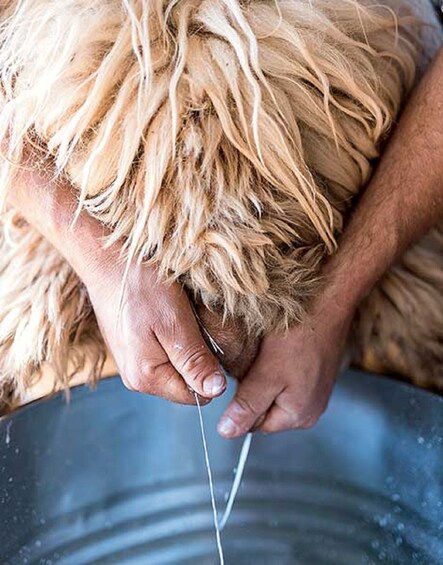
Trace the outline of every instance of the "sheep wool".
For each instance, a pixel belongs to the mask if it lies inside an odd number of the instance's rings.
[[[188,290],[197,307],[217,312],[221,320],[235,319],[252,340],[301,322],[321,284],[320,267],[337,248],[337,239],[365,184],[412,86],[442,40],[441,29],[431,15],[423,22],[413,0],[94,0],[3,0],[0,5],[0,138],[3,155],[0,171],[1,218],[0,225],[0,397],[12,389],[18,397],[50,365],[63,385],[87,362],[91,367],[91,381],[98,377],[106,350],[85,288],[64,258],[5,201],[8,191],[14,190],[14,174],[26,147],[32,143],[52,159],[57,173],[68,178],[78,195],[78,206],[110,229],[107,243],[124,240],[124,258],[153,264],[167,280],[178,280]],[[355,363],[397,372],[420,384],[443,387],[443,310],[440,305],[443,288],[443,229],[440,225],[415,245],[389,270],[360,308],[351,335]],[[423,49],[423,36],[430,48]]]

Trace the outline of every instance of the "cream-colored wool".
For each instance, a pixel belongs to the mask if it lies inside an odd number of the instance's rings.
[[[360,190],[369,179],[373,164],[423,61],[419,45],[423,27],[407,10],[408,0],[389,0],[396,10],[371,0],[202,0],[10,0],[2,3],[0,38],[0,85],[1,89],[0,138],[8,147],[0,171],[2,197],[14,187],[14,172],[29,139],[37,140],[78,190],[79,205],[113,230],[109,242],[124,239],[126,257],[155,264],[164,276],[184,284],[197,303],[218,311],[227,319],[234,316],[252,338],[300,322],[318,288],[320,265],[336,248],[336,240]],[[0,236],[0,384],[13,386],[18,394],[37,377],[43,362],[53,365],[62,382],[68,382],[68,359],[80,367],[88,358],[96,377],[105,351],[84,287],[62,257],[12,210],[5,210]],[[442,231],[434,230],[388,273],[362,307],[354,328],[358,359],[372,353],[385,369],[399,371],[417,381],[443,386]],[[425,32],[440,41],[439,31],[428,26]]]

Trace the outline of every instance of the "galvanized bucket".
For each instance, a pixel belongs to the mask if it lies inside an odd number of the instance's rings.
[[[30,564],[41,565],[132,564],[214,564],[218,562],[206,472],[196,408],[173,405],[162,400],[126,391],[117,377],[101,382],[96,392],[83,387],[74,388],[69,406],[61,396],[37,402],[0,421],[0,561],[1,565]],[[268,436],[255,435],[242,484],[230,520],[222,535],[226,564],[309,564],[442,564],[443,560],[443,399],[391,380],[349,371],[341,377],[326,415],[314,429]],[[216,421],[226,403],[226,397],[203,409],[219,510],[223,509],[225,495],[229,490],[241,442],[223,440],[215,432]]]

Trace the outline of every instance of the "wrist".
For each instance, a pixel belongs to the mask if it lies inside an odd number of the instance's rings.
[[[112,279],[121,281],[126,266],[121,258],[121,246],[118,241],[110,247],[103,245],[110,232],[104,225],[83,210],[76,216],[78,204],[76,193],[66,177],[54,175],[54,165],[48,157],[41,158],[37,153],[28,151],[23,159],[23,166],[17,169],[14,186],[7,196],[7,201],[38,231],[48,240],[67,261],[87,287],[91,290],[103,290],[103,282],[112,283]]]
[[[388,226],[377,226],[377,231],[371,231],[370,227],[355,221],[351,217],[351,221],[339,243],[339,249],[327,262],[323,270],[325,300],[333,301],[346,312],[354,312],[362,300],[366,298],[373,288],[391,265],[395,262],[399,253],[400,232],[397,224],[393,222]]]
[[[51,169],[49,165],[45,168],[23,169],[17,177],[14,190],[8,196],[8,202],[24,216],[28,222],[36,228],[63,256],[86,285],[92,284],[99,274],[101,279],[105,272],[110,273],[119,266],[119,254],[118,243],[110,248],[104,248],[104,240],[108,232],[102,224],[83,210],[76,219],[77,201],[75,194],[68,180],[51,176]]]
[[[110,247],[105,247],[105,239],[109,232],[105,226],[82,210],[74,222],[75,209],[67,222],[60,222],[57,227],[57,232],[64,248],[61,252],[85,285],[91,290],[102,285],[104,280],[108,281],[113,275],[121,279],[124,267],[121,260],[119,244],[115,243]]]

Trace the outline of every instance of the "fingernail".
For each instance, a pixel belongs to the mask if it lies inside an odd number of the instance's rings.
[[[230,437],[236,434],[237,428],[235,424],[229,417],[226,417],[221,419],[218,425],[218,431],[221,435],[226,437]]]
[[[213,396],[219,394],[225,387],[226,383],[224,378],[220,373],[216,373],[210,377],[206,378],[203,383],[203,389],[204,393]]]

